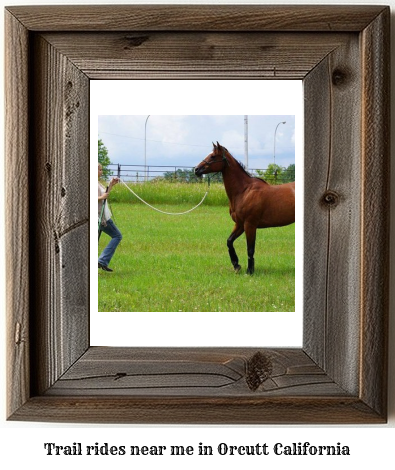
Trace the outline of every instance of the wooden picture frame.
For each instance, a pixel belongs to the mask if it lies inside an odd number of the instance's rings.
[[[6,173],[7,415],[9,420],[108,423],[299,423],[385,423],[387,418],[387,348],[389,244],[389,8],[380,6],[70,6],[8,7],[6,11]],[[89,187],[89,80],[120,79],[300,79],[304,81],[305,107],[304,339],[302,349],[210,348],[129,348],[89,347]]]

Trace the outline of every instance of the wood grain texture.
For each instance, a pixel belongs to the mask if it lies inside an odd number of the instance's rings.
[[[388,10],[368,26],[362,34],[363,48],[363,100],[362,133],[364,137],[362,147],[363,173],[362,177],[363,191],[363,223],[361,248],[363,255],[361,271],[362,280],[361,317],[361,383],[360,396],[366,403],[385,414],[387,410],[387,401],[382,391],[387,390],[387,368],[389,293],[389,228],[390,206],[390,98],[390,43],[384,32],[389,30],[390,16]]]
[[[251,388],[249,364],[253,355],[253,349],[215,349],[211,348],[201,349],[150,349],[93,347],[72,367],[60,379],[45,395],[51,396],[56,395],[82,395],[87,394],[105,396],[110,388],[115,395],[142,396],[196,396],[197,392],[201,396],[219,397],[224,396],[244,397],[259,396],[281,396],[286,391],[291,396],[304,396],[312,390],[315,395],[335,395],[344,396],[344,391],[301,350],[288,349],[274,350],[259,350],[260,355],[265,358],[264,366],[258,366],[257,371],[261,378],[257,387]]]
[[[44,36],[49,43],[68,58],[91,79],[104,79],[109,76],[113,79],[235,79],[302,79],[326,56],[336,49],[347,40],[348,33],[314,35],[310,33],[262,33],[254,32],[227,33],[199,32],[155,33],[147,32],[131,33],[133,32],[89,34],[75,33],[66,35],[49,33]]]
[[[361,288],[360,270],[362,253],[360,249],[359,236],[361,229],[361,203],[360,128],[361,114],[359,98],[362,72],[359,55],[359,39],[356,35],[329,55],[304,81],[306,95],[310,97],[305,107],[306,126],[305,133],[306,138],[305,159],[309,166],[305,174],[305,262],[304,266],[305,292],[304,329],[306,336],[305,349],[329,375],[351,393],[358,393],[360,292]],[[315,341],[318,336],[321,342]]]
[[[335,7],[323,5],[308,6],[304,5],[260,6],[239,6],[177,5],[147,6],[103,5],[94,7],[78,5],[48,6],[8,7],[8,10],[32,31],[64,31],[66,26],[68,31],[173,31],[332,31],[362,31],[384,8],[380,6],[361,6],[357,8],[344,5]]]
[[[273,363],[273,371],[254,393],[246,384],[246,372],[252,349],[183,349],[146,349],[93,347],[52,387],[41,397],[32,399],[14,415],[11,419],[58,421],[116,423],[233,423],[293,423],[297,424],[316,423],[347,423],[382,422],[381,418],[360,400],[347,394],[301,350],[263,350]]]
[[[233,397],[170,397],[166,400],[156,397],[114,397],[109,395],[100,399],[87,395],[83,397],[74,396],[54,397],[33,397],[12,416],[12,420],[33,421],[89,423],[113,423],[122,424],[135,423],[156,424],[160,423],[183,424],[297,424],[378,424],[384,421],[357,397],[288,397],[260,399],[251,398],[237,399]]]
[[[389,9],[385,7],[228,6],[138,7],[60,7],[12,7],[6,11],[7,42],[6,113],[7,125],[7,190],[9,235],[7,242],[7,300],[8,420],[125,423],[383,423],[386,419],[386,373],[388,296],[389,86]],[[225,78],[269,79],[281,78],[305,80],[305,231],[304,344],[302,349],[179,349],[89,348],[88,198],[89,164],[89,79]]]
[[[29,185],[28,144],[29,140],[28,121],[28,31],[12,16],[5,11],[5,34],[6,44],[5,67],[5,118],[6,122],[5,133],[5,163],[6,167],[5,190],[5,215],[7,222],[5,229],[6,254],[7,332],[7,412],[12,413],[28,400],[30,393],[29,323],[30,282],[29,271],[29,206],[30,202]],[[15,76],[19,77],[18,81],[13,80]]]
[[[35,393],[42,393],[81,356],[89,344],[89,227],[89,101],[87,97],[89,90],[89,81],[69,60],[41,37],[36,37],[31,43],[32,51],[37,60],[31,75],[32,102],[31,125],[32,132],[35,137],[31,149],[35,164],[32,170],[32,179],[35,183],[33,203],[35,216],[30,225],[34,236],[32,243],[32,260],[35,270],[32,299],[34,327],[31,332],[36,346],[33,357],[33,366],[37,372],[33,384]]]
[[[314,282],[304,282],[304,313],[303,317],[304,327],[304,335],[303,342],[306,352],[314,359],[320,367],[325,368],[326,350],[327,298],[327,285],[328,237],[330,210],[320,202],[327,188],[328,167],[331,150],[331,108],[330,91],[331,87],[329,57],[325,57],[321,62],[320,66],[311,71],[304,81],[304,88],[305,96],[313,96],[315,99],[306,99],[304,107],[305,122],[309,124],[305,128],[305,147],[304,198],[308,216],[304,218],[304,248],[308,255],[304,257],[304,271]],[[326,249],[321,248],[323,243]]]

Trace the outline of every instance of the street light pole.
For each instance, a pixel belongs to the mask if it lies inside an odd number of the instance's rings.
[[[245,164],[247,171],[248,169],[248,115],[244,115],[244,146]]]
[[[276,136],[277,130],[280,124],[286,124],[285,120],[284,122],[279,122],[276,127],[274,135],[274,165],[275,163],[275,158],[276,142]]]
[[[146,148],[146,132],[148,117],[149,119],[150,115],[148,115],[145,122],[145,147],[144,151],[145,163],[145,181],[147,181],[147,165]]]

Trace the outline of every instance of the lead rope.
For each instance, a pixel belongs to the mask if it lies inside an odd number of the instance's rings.
[[[163,214],[170,215],[183,215],[191,212],[201,205],[205,199],[208,193],[208,191],[207,190],[201,201],[196,206],[189,210],[188,211],[176,213],[172,212],[166,212],[156,208],[151,205],[144,200],[139,196],[122,180],[120,180],[130,192],[142,202],[152,209]]]

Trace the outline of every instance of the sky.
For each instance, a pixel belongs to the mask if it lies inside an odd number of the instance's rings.
[[[295,115],[150,115],[98,115],[98,138],[102,140],[107,149],[112,163],[126,165],[143,165],[146,159],[148,166],[165,165],[194,167],[212,151],[212,142],[218,142],[227,148],[233,156],[247,165],[249,169],[266,169],[269,164],[274,163],[286,167],[295,162]],[[247,117],[248,137],[248,163],[245,157],[245,117]],[[274,149],[274,137],[277,137]]]
[[[292,80],[102,80],[93,80],[90,85],[91,121],[91,158],[94,167],[97,159],[96,138],[101,139],[107,148],[112,163],[124,165],[144,165],[145,160],[149,166],[162,165],[191,168],[197,166],[212,150],[212,142],[217,142],[226,147],[233,156],[245,164],[250,170],[265,169],[271,162],[286,167],[298,160],[297,167],[302,166],[303,114],[303,86],[301,81]],[[244,153],[245,129],[245,115],[248,119],[248,166]],[[274,150],[275,133],[276,141]]]

